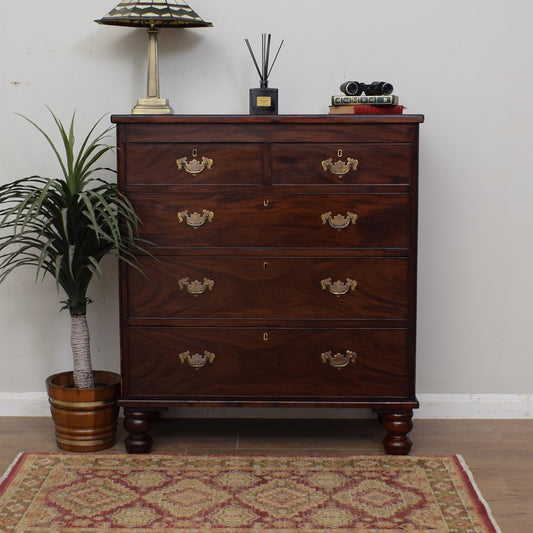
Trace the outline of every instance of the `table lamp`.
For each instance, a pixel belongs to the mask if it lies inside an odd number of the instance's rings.
[[[94,21],[101,24],[146,28],[149,36],[148,53],[148,66],[147,97],[138,99],[137,105],[132,110],[132,114],[172,114],[173,110],[169,105],[168,100],[160,97],[159,80],[158,43],[158,34],[161,27],[181,28],[188,27],[208,27],[212,26],[211,22],[206,22],[184,2],[176,0],[156,0],[152,1],[140,0],[123,0],[102,19]]]

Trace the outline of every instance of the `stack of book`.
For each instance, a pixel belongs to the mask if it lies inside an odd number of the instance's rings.
[[[355,96],[337,95],[332,97],[329,109],[329,114],[402,114],[405,106],[399,105],[399,96],[392,95],[370,96],[365,95]]]

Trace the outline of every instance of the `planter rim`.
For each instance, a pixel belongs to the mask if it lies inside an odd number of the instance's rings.
[[[74,384],[72,371],[58,373],[50,376],[46,380],[46,386],[49,397],[63,400],[76,402],[83,398],[83,401],[90,401],[100,399],[105,399],[118,398],[120,395],[120,390],[121,378],[119,374],[112,372],[95,370],[93,373],[95,377],[95,381],[102,385],[88,389],[77,389],[72,385]]]
[[[120,382],[121,377],[120,374],[111,371],[97,370],[93,370],[93,374],[95,378],[99,377],[101,379],[105,377],[109,377],[109,382],[105,383],[111,385],[116,383],[114,382]],[[62,386],[57,384],[57,380],[62,378],[67,379],[72,378],[73,382],[73,371],[66,371],[51,375],[46,378],[46,383],[57,386]]]

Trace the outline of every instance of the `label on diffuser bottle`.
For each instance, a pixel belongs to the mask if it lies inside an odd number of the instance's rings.
[[[259,107],[271,107],[272,104],[270,96],[258,96],[256,100],[256,105]]]

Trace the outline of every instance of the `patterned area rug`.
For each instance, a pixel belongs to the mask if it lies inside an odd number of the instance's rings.
[[[0,532],[5,533],[116,533],[151,532],[208,533],[336,533],[359,532],[366,533],[421,532],[491,533],[500,532],[474,485],[466,467],[460,457],[374,456],[269,456],[223,455],[197,456],[191,455],[21,454],[0,483]]]

